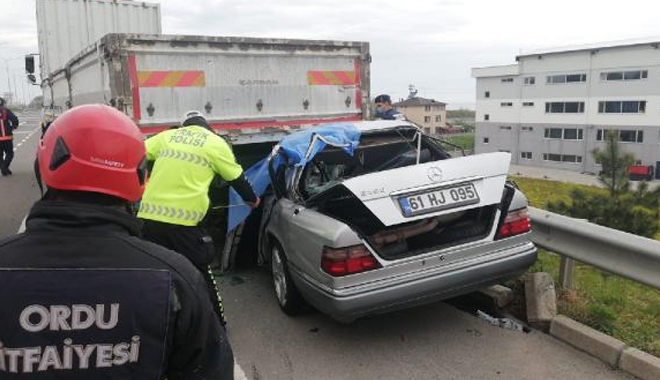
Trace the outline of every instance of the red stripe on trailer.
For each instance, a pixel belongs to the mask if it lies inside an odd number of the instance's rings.
[[[347,117],[330,119],[308,119],[284,121],[275,121],[241,122],[215,123],[211,124],[212,128],[219,130],[259,129],[274,127],[278,127],[296,125],[308,125],[345,122],[358,121],[362,120],[361,115]],[[152,134],[167,130],[173,126],[171,125],[160,125],[156,126],[140,126],[140,128],[144,134]]]
[[[142,87],[159,87],[162,83],[168,76],[169,73],[165,71],[152,71],[144,82],[139,85]]]
[[[326,77],[323,72],[317,71],[312,71],[308,72],[308,83],[311,85],[328,85],[331,83],[330,82]]]
[[[359,58],[354,59],[355,84],[356,88],[355,97],[356,108],[361,110],[362,109],[362,105],[361,82],[361,63]]]
[[[184,73],[183,77],[179,81],[176,86],[179,87],[193,87],[203,75],[204,73],[201,71],[189,71]]]
[[[336,71],[332,72],[342,85],[343,84],[354,84],[355,80],[354,76],[354,73],[352,73],[344,71]]]
[[[141,111],[139,87],[138,75],[137,72],[136,59],[134,54],[130,54],[128,57],[128,65],[130,82],[132,90],[133,114],[134,122],[138,123],[141,118]]]

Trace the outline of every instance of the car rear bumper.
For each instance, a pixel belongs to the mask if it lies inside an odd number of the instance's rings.
[[[377,314],[436,301],[471,292],[486,287],[503,279],[522,273],[537,260],[537,249],[530,241],[491,253],[455,266],[449,270],[440,268],[435,273],[425,273],[410,278],[391,286],[383,286],[377,283],[364,285],[354,292],[339,291],[321,286],[309,278],[294,270],[291,273],[296,286],[307,301],[321,311],[340,321],[347,322],[372,314]]]

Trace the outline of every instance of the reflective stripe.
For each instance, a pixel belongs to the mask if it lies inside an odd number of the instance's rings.
[[[212,168],[211,165],[205,158],[195,154],[176,150],[164,149],[159,152],[159,158],[171,158],[180,160],[188,162],[194,164],[203,166],[210,169]]]
[[[205,217],[205,213],[193,211],[177,208],[142,202],[139,211],[140,213],[163,216],[171,218],[175,218],[180,220],[193,221],[199,222]]]

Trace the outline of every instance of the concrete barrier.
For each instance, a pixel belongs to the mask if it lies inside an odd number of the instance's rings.
[[[562,315],[560,315],[553,319],[550,328],[550,334],[555,337],[565,342],[602,360],[614,369],[618,367],[619,361],[626,344],[619,340],[602,333]]]
[[[654,356],[634,348],[630,347],[624,350],[619,361],[619,368],[624,371],[642,380],[655,380],[660,379],[660,359]]]

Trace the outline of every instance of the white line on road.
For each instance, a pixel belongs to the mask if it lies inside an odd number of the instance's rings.
[[[16,152],[20,146],[39,130],[41,129],[39,128],[35,128],[35,129],[31,131],[28,135],[19,142],[14,149],[14,152]]]

